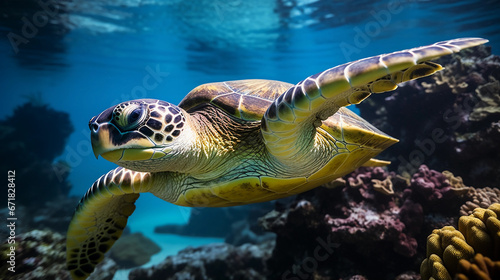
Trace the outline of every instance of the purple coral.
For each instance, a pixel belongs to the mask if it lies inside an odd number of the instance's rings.
[[[393,273],[400,273],[414,269],[415,259],[422,259],[425,253],[425,239],[431,230],[452,223],[462,202],[461,197],[453,191],[447,178],[441,173],[422,165],[409,181],[380,167],[363,167],[343,177],[344,187],[330,188],[318,188],[299,195],[287,206],[278,208],[263,219],[265,228],[278,234],[270,268],[273,272],[286,270],[309,260],[307,256],[313,256],[318,245],[315,241],[319,238],[337,244],[332,255],[325,260],[318,263],[317,271],[318,275],[327,275],[332,279],[348,279],[348,275],[364,274],[370,279],[389,279]],[[383,181],[387,179],[391,180],[395,192],[389,196],[374,190],[374,180]],[[336,270],[343,271],[346,275],[337,274]],[[270,279],[282,277],[274,274]]]
[[[444,195],[450,191],[450,185],[446,177],[441,173],[434,170],[430,170],[426,165],[421,165],[418,169],[417,173],[412,176],[411,183],[411,188],[416,192],[421,195],[424,200],[429,201],[433,201],[442,199]]]
[[[355,201],[367,200],[375,202],[378,202],[374,204],[378,207],[381,207],[385,209],[393,206],[388,202],[393,201],[391,197],[381,193],[374,191],[374,180],[378,180],[382,181],[386,180],[390,176],[394,177],[394,174],[389,173],[384,169],[380,167],[376,167],[372,168],[368,167],[361,167],[345,177],[346,185],[344,191],[349,193]]]
[[[385,241],[392,243],[394,251],[406,257],[411,257],[415,255],[417,251],[417,241],[405,233],[406,226],[399,218],[397,211],[393,210],[386,210],[382,212],[378,211],[365,203],[364,201],[358,204],[350,203],[350,208],[344,208],[347,214],[347,218],[334,218],[327,214],[325,216],[325,221],[330,227],[330,232],[334,240],[340,240],[344,242],[359,244]]]
[[[458,212],[461,205],[465,202],[466,198],[458,192],[453,189],[447,177],[440,172],[430,169],[425,165],[421,165],[416,173],[412,176],[410,188],[404,191],[403,197],[421,205],[426,213],[436,213],[450,215],[456,215]]]

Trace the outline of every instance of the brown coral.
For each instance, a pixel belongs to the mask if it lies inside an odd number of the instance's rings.
[[[423,280],[434,279],[451,279],[458,272],[460,260],[472,260],[476,253],[481,253],[495,261],[500,259],[500,204],[496,203],[489,206],[488,209],[480,208],[476,208],[472,214],[468,216],[462,216],[459,220],[459,231],[451,226],[446,226],[441,229],[434,230],[427,240],[427,258],[421,263],[421,275]]]
[[[458,270],[459,274],[458,272],[454,279],[461,280],[481,280],[500,279],[500,261],[493,261],[489,258],[485,257],[481,254],[476,254],[472,261],[464,260],[460,260]]]
[[[500,203],[500,189],[486,187],[484,188],[472,189],[473,194],[472,195],[472,199],[461,206],[460,211],[460,215],[463,216],[469,215],[473,213],[474,209],[479,208],[486,208],[490,205],[496,203]]]

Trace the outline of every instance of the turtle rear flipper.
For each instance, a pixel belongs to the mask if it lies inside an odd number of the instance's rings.
[[[341,107],[360,103],[372,93],[377,93],[389,91],[396,89],[398,83],[430,75],[443,68],[438,64],[429,62],[429,60],[488,42],[488,40],[477,38],[464,38],[436,43],[431,45],[372,57],[341,65],[311,76],[289,89],[274,101],[266,112],[262,120],[262,132],[268,151],[282,162],[287,162],[293,159],[297,159],[297,155],[305,155],[304,150],[309,150],[313,148],[316,128],[322,125],[323,121],[337,112]]]
[[[119,167],[104,175],[96,181],[81,200],[70,223],[67,234],[67,266],[73,279],[84,280],[93,272],[96,265],[102,261],[104,255],[120,237],[127,223],[127,219],[135,209],[134,203],[138,198],[140,192],[148,192],[151,186],[151,174],[143,172],[136,172]]]
[[[381,160],[373,158],[362,164],[362,166],[367,167],[382,167],[390,164],[391,162],[389,161]]]

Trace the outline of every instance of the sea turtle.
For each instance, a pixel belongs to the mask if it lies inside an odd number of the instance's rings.
[[[380,131],[344,106],[358,104],[372,93],[379,93],[394,90],[399,83],[429,75],[441,69],[440,65],[428,60],[488,42],[480,38],[464,38],[436,43],[432,45],[367,58],[337,66],[307,78],[294,86],[284,82],[264,80],[244,80],[204,84],[193,89],[177,106],[160,100],[142,99],[124,102],[105,110],[90,120],[91,140],[94,153],[120,166],[99,178],[86,193],[77,206],[67,234],[67,265],[73,279],[86,279],[119,237],[135,207],[134,203],[142,192],[149,192],[166,201],[183,206],[224,207],[273,200],[306,191],[345,175],[361,166],[382,166],[390,162],[373,159],[377,154],[398,141]]]

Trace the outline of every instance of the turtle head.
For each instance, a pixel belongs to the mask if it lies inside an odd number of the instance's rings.
[[[140,99],[121,103],[104,111],[90,120],[89,125],[91,132],[91,141],[93,150],[96,157],[100,155],[104,158],[121,166],[139,171],[142,169],[163,171],[159,166],[169,166],[163,161],[173,154],[181,154],[190,137],[189,132],[185,133],[186,127],[186,113],[178,107],[167,102],[149,99]]]

